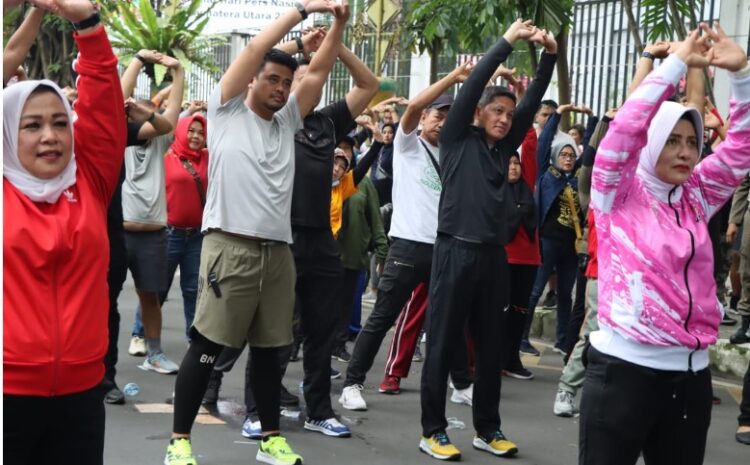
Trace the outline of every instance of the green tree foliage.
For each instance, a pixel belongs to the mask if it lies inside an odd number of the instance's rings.
[[[203,32],[209,20],[209,13],[220,0],[213,0],[207,9],[201,10],[202,0],[182,0],[158,1],[155,9],[153,1],[143,0],[127,2],[109,0],[102,3],[103,18],[107,26],[111,42],[123,63],[128,63],[138,51],[144,49],[155,50],[179,60],[187,72],[193,66],[212,72],[219,71],[213,60],[211,50],[215,46],[225,42],[220,36],[207,35]],[[162,65],[148,65],[145,70],[157,85],[161,84],[167,70]]]
[[[568,23],[573,0],[419,0],[410,2],[406,7],[402,28],[402,44],[407,48],[434,56],[444,51],[455,53],[479,53],[484,51],[502,35],[509,24],[517,18],[532,19],[537,26],[547,29],[556,34]],[[524,68],[535,66],[535,57],[532,61],[519,63]]]
[[[641,0],[641,6],[645,8],[645,13],[641,20],[643,25],[649,30],[647,38],[651,43],[660,40],[670,40],[677,39],[682,40],[686,35],[686,22],[693,28],[697,26],[696,22],[697,14],[699,10],[695,0]]]
[[[24,64],[25,68],[30,79],[49,79],[63,86],[73,85],[72,62],[78,52],[72,37],[73,30],[70,23],[52,14],[47,14],[41,25],[35,41]],[[26,7],[19,7],[6,12],[3,18],[3,31],[4,47],[12,35],[25,19]]]

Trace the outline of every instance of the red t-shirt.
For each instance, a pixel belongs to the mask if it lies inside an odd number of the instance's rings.
[[[183,228],[199,228],[202,222],[203,208],[196,181],[178,156],[171,149],[165,157],[165,172],[168,224],[172,226]],[[204,155],[196,159],[191,159],[190,162],[201,180],[205,197],[207,188],[208,156]]]

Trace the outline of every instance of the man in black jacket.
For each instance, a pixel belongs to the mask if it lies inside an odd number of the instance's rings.
[[[422,372],[421,395],[423,435],[419,449],[437,459],[457,460],[461,452],[451,444],[446,434],[445,402],[450,359],[456,344],[461,341],[466,319],[475,346],[476,364],[473,406],[473,420],[476,433],[472,446],[498,456],[514,455],[518,450],[516,445],[506,439],[500,429],[499,402],[500,397],[501,343],[503,309],[508,303],[507,277],[508,267],[504,246],[509,240],[505,232],[508,155],[515,152],[529,128],[551,77],[555,62],[556,44],[552,36],[534,27],[531,21],[517,21],[512,24],[501,40],[482,58],[460,91],[448,115],[440,136],[440,162],[443,187],[440,201],[437,239],[435,243],[429,295],[427,355]],[[524,39],[539,43],[545,47],[535,78],[517,108],[514,93],[502,87],[485,85],[498,67],[509,55],[515,42]]]

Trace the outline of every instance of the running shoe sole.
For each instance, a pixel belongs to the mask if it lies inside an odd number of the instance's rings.
[[[431,449],[428,443],[427,443],[422,440],[420,441],[419,450],[422,452],[436,459],[446,461],[461,461],[461,453],[451,456],[447,456],[435,453]]]
[[[509,371],[505,371],[504,374],[509,377],[521,380],[530,380],[534,379],[534,377],[533,373],[529,375],[524,375],[517,373]]]
[[[306,421],[304,425],[304,429],[311,431],[320,432],[327,436],[334,437],[340,437],[345,438],[352,436],[350,431],[339,433],[334,432],[325,428],[325,427],[309,423]]]
[[[478,438],[474,438],[472,444],[475,449],[485,451],[491,454],[496,456],[507,457],[513,456],[518,453],[518,448],[516,447],[511,448],[504,452],[496,450],[491,447],[485,442]]]
[[[177,370],[168,370],[154,366],[147,362],[147,360],[142,363],[143,364],[138,365],[138,368],[145,371],[153,371],[157,373],[164,374],[175,374],[179,371]]]
[[[273,465],[290,465],[289,463],[283,462],[277,460],[272,456],[259,450],[255,457],[257,461]],[[293,465],[302,465],[303,463],[302,459],[297,459]]]
[[[399,395],[400,393],[400,389],[396,390],[379,388],[378,392],[383,394],[390,395]]]

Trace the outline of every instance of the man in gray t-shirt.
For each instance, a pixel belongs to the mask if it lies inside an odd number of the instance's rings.
[[[302,119],[314,108],[325,81],[335,61],[349,14],[348,7],[329,0],[303,0],[256,35],[227,70],[208,102],[209,187],[203,220],[204,237],[199,275],[197,308],[188,351],[182,362],[175,386],[173,431],[165,461],[167,465],[195,463],[190,440],[190,432],[217,357],[223,346],[240,347],[247,341],[251,348],[252,365],[251,384],[257,403],[263,438],[259,445],[258,460],[269,463],[302,463],[302,458],[293,452],[279,431],[279,398],[281,379],[278,350],[292,343],[295,269],[289,246],[291,239],[290,215],[294,172],[294,133],[301,127]],[[292,81],[297,62],[288,53],[271,49],[302,19],[312,12],[332,12],[336,19],[314,58],[304,79],[290,97]]]
[[[170,133],[148,139],[143,145],[127,148],[125,154],[125,179],[122,188],[123,225],[128,267],[132,274],[139,301],[139,309],[143,324],[142,335],[138,326],[134,326],[129,351],[130,355],[147,355],[140,368],[163,374],[173,374],[180,368],[163,353],[160,341],[162,323],[160,294],[167,289],[167,214],[164,169],[164,157],[172,142],[174,136]],[[136,64],[146,60],[152,63],[157,58],[159,63],[171,69],[173,81],[172,87],[163,116],[172,127],[176,127],[181,107],[184,84],[184,72],[178,60],[149,52],[146,58],[135,58]],[[132,89],[140,67],[130,65],[123,78],[123,89],[129,93]],[[144,336],[146,349],[143,354]],[[153,106],[152,111],[159,110]]]

